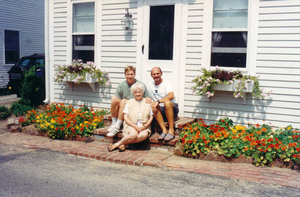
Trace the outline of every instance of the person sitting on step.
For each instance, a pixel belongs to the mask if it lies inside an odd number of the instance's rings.
[[[136,68],[132,66],[127,66],[124,70],[126,81],[121,82],[118,86],[115,94],[116,95],[111,98],[111,109],[112,123],[108,130],[107,136],[110,137],[114,137],[119,131],[124,119],[123,116],[123,111],[127,100],[134,98],[130,90],[130,87],[137,82],[142,83],[140,84],[144,85],[146,91],[143,95],[143,97],[150,97],[150,96],[145,85],[141,82],[135,79],[135,72]],[[150,98],[147,100],[151,100]]]
[[[162,75],[163,73],[159,67],[154,67],[151,71],[151,76],[154,81],[149,84],[148,88],[151,99],[155,102],[152,102],[152,108],[154,116],[162,130],[162,132],[158,140],[164,140],[166,143],[175,138],[174,120],[177,116],[179,111],[178,106],[175,99],[173,90],[171,82],[166,80],[162,79]],[[167,130],[164,121],[167,121],[169,126],[169,130]]]
[[[124,114],[124,120],[125,120],[123,128],[123,133],[124,137],[118,142],[114,144],[108,145],[108,151],[112,151],[118,148],[120,152],[125,150],[125,146],[130,144],[137,143],[141,142],[147,139],[147,138],[151,133],[151,123],[153,119],[153,114],[152,110],[151,105],[147,103],[145,98],[142,97],[145,91],[145,86],[140,83],[136,83],[131,86],[131,91],[135,98],[127,101],[123,112]]]

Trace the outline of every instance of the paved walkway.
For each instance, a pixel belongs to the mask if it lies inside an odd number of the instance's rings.
[[[114,151],[109,153],[107,149],[108,144],[95,141],[89,143],[74,141],[55,140],[45,137],[27,135],[22,133],[14,133],[6,132],[1,134],[0,135],[0,144],[5,144],[20,145],[24,147],[36,149],[48,149],[54,151],[64,152],[71,155],[109,162],[118,163],[127,165],[144,166],[149,166],[163,168],[170,170],[185,171],[189,172],[206,174],[216,176],[240,179],[269,184],[274,184],[284,186],[300,188],[300,172],[298,171],[273,167],[256,167],[250,164],[235,164],[191,159],[174,155],[173,152],[153,148],[150,150],[127,150],[123,152]]]

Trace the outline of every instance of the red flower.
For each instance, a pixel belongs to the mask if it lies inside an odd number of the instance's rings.
[[[262,143],[262,146],[266,146],[266,144],[264,143]]]
[[[24,122],[24,118],[22,116],[19,120],[19,123],[23,123]]]
[[[275,138],[275,141],[278,141],[278,138]]]

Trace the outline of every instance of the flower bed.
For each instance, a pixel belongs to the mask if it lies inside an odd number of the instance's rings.
[[[252,158],[253,162],[256,166],[263,165],[272,165],[273,161],[289,162],[291,161],[295,164],[300,165],[300,133],[299,129],[293,128],[290,125],[284,128],[274,129],[270,124],[257,125],[248,124],[248,126],[234,125],[231,119],[225,118],[219,120],[214,124],[208,125],[201,119],[197,122],[187,126],[183,130],[180,134],[180,139],[178,143],[186,155],[191,155],[198,158],[200,154],[208,155],[212,152],[216,152],[218,155],[222,155],[226,158],[239,158],[242,154],[247,158]]]
[[[104,126],[103,116],[109,113],[105,110],[94,110],[84,106],[78,109],[76,109],[71,106],[66,106],[63,104],[53,104],[46,106],[45,111],[38,113],[34,110],[28,111],[24,119],[22,116],[19,120],[21,126],[26,126],[31,124],[35,124],[36,128],[38,128],[40,133],[47,133],[51,138],[56,139],[66,139],[77,136],[84,137],[82,136],[88,137],[92,135],[94,129],[100,128]]]

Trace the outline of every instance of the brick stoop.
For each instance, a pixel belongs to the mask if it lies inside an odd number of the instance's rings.
[[[175,128],[175,138],[169,142],[159,141],[158,139],[162,131],[158,124],[155,120],[153,121],[151,126],[152,128],[152,133],[149,139],[151,146],[151,147],[169,149],[174,150],[174,147],[176,143],[179,139],[179,134],[186,125],[195,122],[196,120],[195,118],[179,117],[179,118],[175,120],[174,124]],[[105,117],[104,115],[104,128],[97,129],[93,132],[96,141],[110,143],[114,143],[118,141],[123,137],[122,130],[114,137],[113,138],[109,137],[105,137],[108,131],[107,130],[111,124],[111,117],[110,115],[106,115]],[[168,128],[168,124],[169,123],[165,122],[166,127]]]

